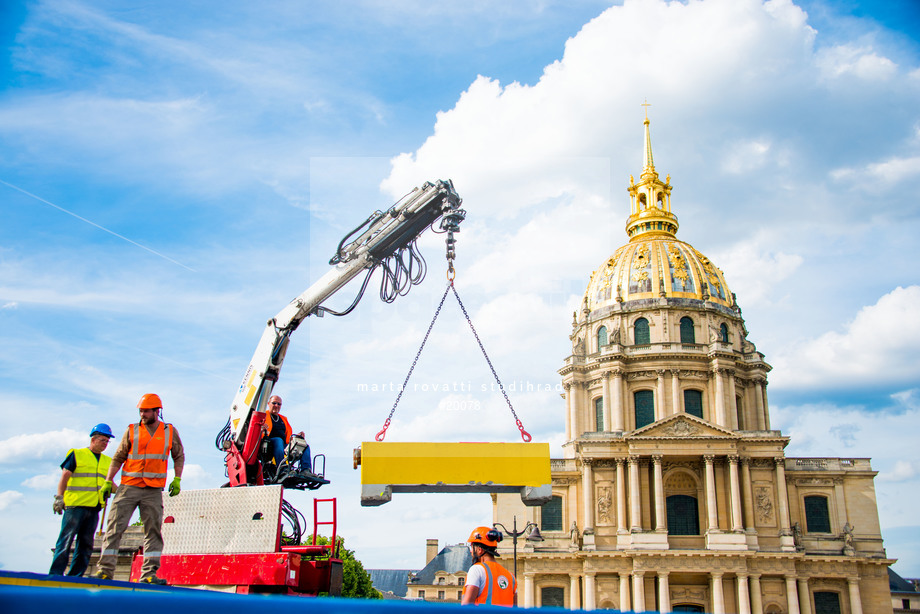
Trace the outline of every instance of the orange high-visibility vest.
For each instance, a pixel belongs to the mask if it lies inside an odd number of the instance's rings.
[[[142,487],[165,488],[167,476],[167,460],[171,449],[173,428],[171,424],[160,422],[152,436],[145,425],[135,424],[129,429],[130,450],[122,471],[122,484]]]
[[[476,564],[484,566],[486,573],[486,584],[477,597],[475,603],[502,606],[513,607],[516,588],[516,580],[512,574],[497,562],[487,562],[481,561]]]

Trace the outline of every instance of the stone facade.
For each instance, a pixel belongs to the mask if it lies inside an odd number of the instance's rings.
[[[646,118],[644,167],[638,183],[631,177],[628,189],[632,209],[626,228],[629,241],[593,274],[581,307],[572,317],[572,351],[559,371],[564,386],[566,435],[562,458],[552,460],[553,503],[529,509],[515,495],[493,495],[493,520],[509,526],[514,516],[539,525],[545,542],[518,544],[519,602],[527,606],[562,605],[568,608],[671,611],[678,606],[716,613],[764,614],[871,613],[892,612],[887,559],[881,537],[871,464],[865,458],[786,458],[783,451],[790,439],[770,426],[766,379],[771,368],[749,339],[742,314],[720,270],[695,248],[677,239],[677,217],[672,213],[670,177],[661,182],[653,164],[649,126]]]

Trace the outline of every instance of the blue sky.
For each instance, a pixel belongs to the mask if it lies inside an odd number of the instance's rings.
[[[368,215],[426,180],[452,177],[469,213],[459,237],[457,285],[488,349],[528,430],[557,449],[564,434],[564,404],[555,391],[525,389],[530,384],[552,387],[569,348],[570,321],[592,273],[625,239],[628,176],[641,172],[643,101],[648,99],[656,167],[670,176],[680,235],[721,267],[743,310],[751,338],[773,366],[769,390],[774,425],[793,437],[787,455],[872,457],[885,544],[901,575],[920,577],[919,495],[920,353],[917,180],[920,174],[920,21],[916,2],[769,2],[726,0],[671,4],[648,2],[299,3],[147,3],[62,1],[7,3],[0,10],[0,208],[0,407],[8,430],[0,444],[0,567],[21,570],[46,570],[59,523],[49,506],[62,455],[101,420],[119,431],[135,417],[139,395],[158,391],[189,449],[184,488],[210,488],[223,482],[222,458],[212,444],[265,322],[322,274],[339,238]],[[315,452],[325,452],[333,484],[320,493],[340,498],[340,530],[368,567],[421,567],[426,537],[454,543],[492,514],[488,497],[405,495],[378,509],[360,509],[350,451],[378,431],[395,397],[362,388],[402,382],[444,286],[441,237],[421,240],[430,269],[428,281],[391,306],[371,293],[350,317],[310,320],[295,334],[277,390],[295,427],[306,430]],[[456,307],[447,307],[387,435],[394,440],[515,440],[516,428],[500,397],[482,389],[491,379]],[[431,390],[436,383],[472,387],[449,395]],[[310,497],[293,492],[294,503],[307,510]],[[349,288],[332,305],[350,303]]]

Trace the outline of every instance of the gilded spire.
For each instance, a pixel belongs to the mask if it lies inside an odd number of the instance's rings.
[[[651,143],[650,132],[650,122],[648,118],[647,111],[648,107],[651,106],[646,100],[642,105],[645,109],[645,118],[644,123],[645,131],[644,154],[644,164],[642,174],[643,177],[647,175],[653,175],[657,176],[654,165]]]
[[[677,218],[671,211],[670,195],[672,188],[669,184],[670,176],[662,183],[654,166],[650,134],[650,122],[647,115],[648,102],[642,104],[645,108],[646,116],[644,122],[644,166],[637,184],[630,176],[630,184],[627,189],[630,195],[631,205],[631,214],[627,221],[626,230],[631,240],[656,234],[674,236],[678,228]]]

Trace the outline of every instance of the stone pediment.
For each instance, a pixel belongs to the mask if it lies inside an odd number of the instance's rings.
[[[645,438],[738,438],[737,434],[729,430],[688,414],[677,414],[641,428],[629,435],[626,439]]]

